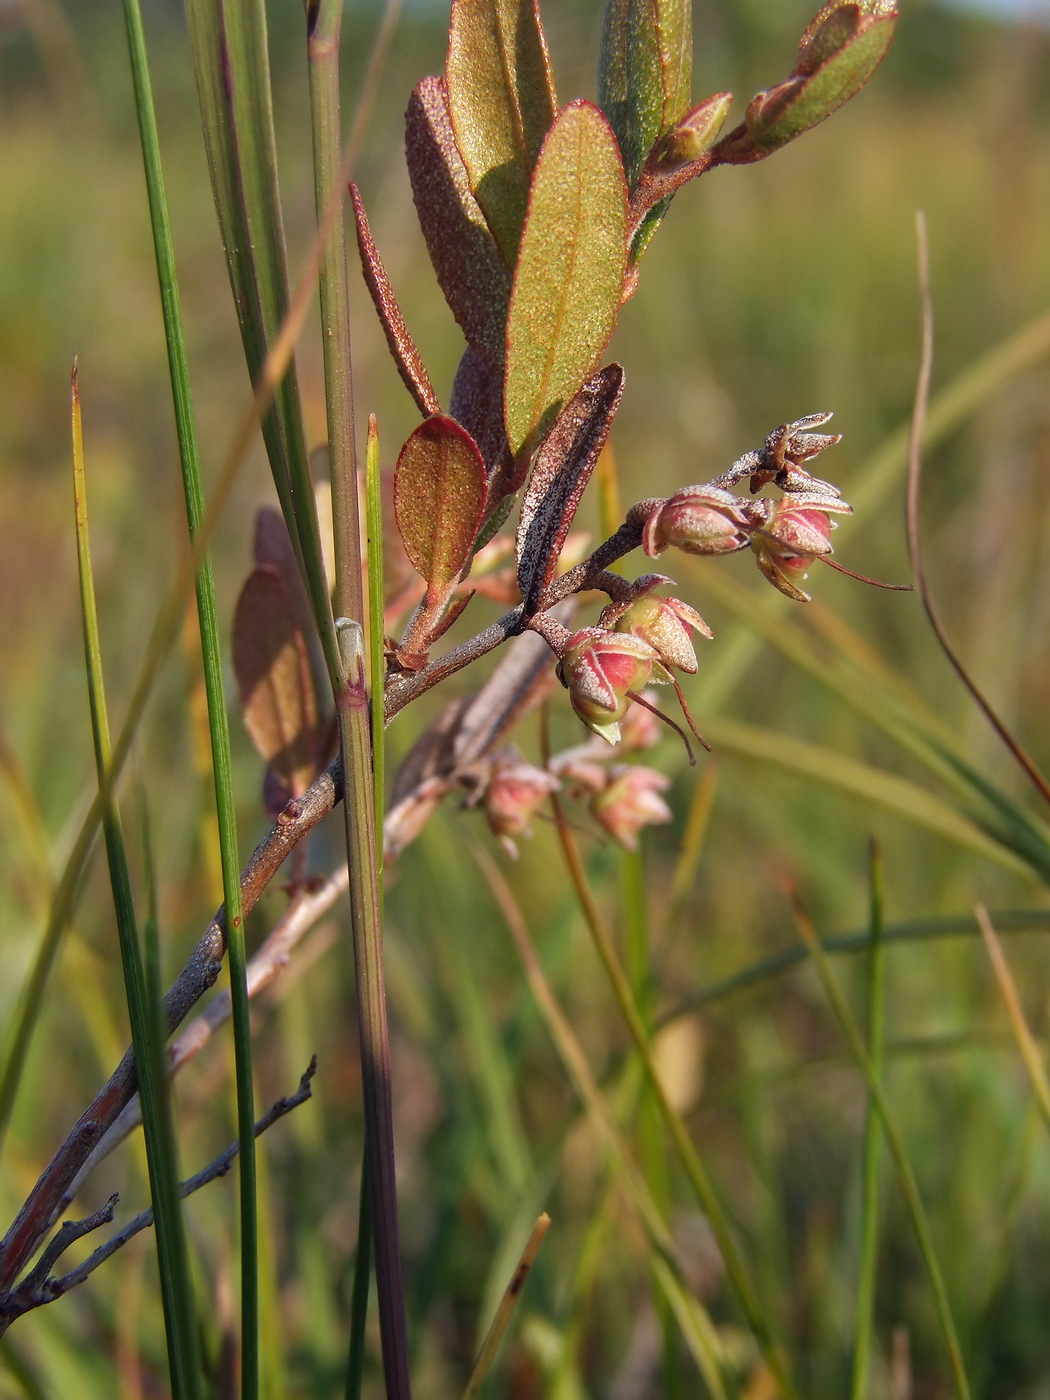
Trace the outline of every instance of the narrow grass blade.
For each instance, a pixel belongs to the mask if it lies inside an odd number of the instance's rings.
[[[671,886],[669,919],[673,917],[682,907],[692,888],[708,829],[718,785],[719,769],[718,763],[709,760],[694,787],[678,857],[674,869]]]
[[[519,1262],[503,1296],[482,1345],[463,1395],[463,1400],[476,1400],[491,1366],[550,1224],[550,1216],[543,1212],[537,1219]]]
[[[484,851],[476,847],[472,850],[507,924],[535,1000],[568,1075],[579,1098],[610,1155],[612,1165],[647,1234],[651,1247],[650,1259],[659,1259],[666,1267],[655,1273],[679,1319],[684,1339],[714,1400],[727,1400],[722,1349],[716,1330],[703,1304],[692,1295],[686,1283],[670,1229],[630,1153],[579,1042],[544,973],[523,916],[502,874]]]
[[[758,961],[738,972],[698,990],[661,1015],[657,1023],[658,1028],[737,992],[751,989],[804,963],[809,956],[804,944],[794,944]],[[973,916],[962,915],[912,921],[885,927],[882,942],[905,942],[980,934],[980,928]],[[997,926],[1015,931],[1050,929],[1050,910],[1005,910],[996,916]],[[870,930],[824,939],[821,944],[828,954],[865,952],[870,948]]]
[[[1001,942],[990,917],[983,905],[976,905],[975,914],[1004,1003],[1006,1007],[1015,1039],[1027,1072],[1036,1101],[1045,1123],[1050,1129],[1050,1084],[1040,1050],[1028,1024]]]
[[[977,853],[1017,873],[1032,876],[1030,864],[961,813],[912,782],[887,773],[831,749],[766,729],[725,719],[707,719],[704,726],[715,748],[769,764],[841,791],[868,804],[874,804]]]
[[[369,679],[371,702],[372,760],[377,850],[384,851],[383,818],[385,810],[385,724],[384,701],[386,663],[384,625],[384,552],[380,447],[376,416],[370,414],[366,452],[366,516],[369,611]]]
[[[187,1247],[181,1212],[176,1152],[162,1051],[146,982],[121,823],[115,801],[111,796],[104,809],[103,826],[132,1034],[154,1208],[169,1365],[174,1400],[193,1400],[201,1394],[200,1359]],[[72,382],[72,415],[76,536],[83,627],[94,750],[100,787],[110,766],[111,750],[89,541],[81,416],[76,366]]]
[[[249,1010],[235,802],[219,620],[210,557],[204,555],[197,570],[196,593],[214,782],[230,967],[238,1128],[242,1290],[242,1375],[245,1395],[254,1396],[258,1390],[258,1233],[254,1101]],[[125,19],[163,313],[172,396],[175,413],[187,519],[191,538],[199,534],[204,516],[204,497],[199,446],[163,170],[139,0],[125,0]]]
[[[784,1400],[794,1400],[797,1396],[770,1322],[741,1253],[736,1244],[720,1199],[681,1117],[670,1102],[656,1065],[643,1019],[608,930],[598,910],[584,870],[579,850],[555,794],[551,800],[565,862],[585,921],[612,988],[619,1010],[644,1068],[652,1092],[694,1192],[709,1221],[725,1263],[730,1283],[780,1390]]]
[[[866,1115],[863,1154],[861,1244],[852,1376],[850,1400],[863,1400],[868,1395],[878,1257],[879,1160],[881,1144],[881,1128],[876,1105],[870,1095]],[[868,1050],[874,1074],[881,1077],[883,1061],[885,981],[883,926],[883,878],[881,852],[873,840],[870,853],[870,937],[868,1005]]]
[[[845,997],[836,980],[826,953],[808,916],[796,902],[796,923],[813,960],[829,1001],[850,1045],[853,1055],[867,1082],[870,1095],[877,1107],[886,1139],[893,1157],[920,1253],[930,1284],[938,1321],[944,1338],[955,1391],[960,1400],[969,1400],[970,1394],[960,1343],[943,1277],[934,1247],[925,1210],[912,1169],[879,1077]]]

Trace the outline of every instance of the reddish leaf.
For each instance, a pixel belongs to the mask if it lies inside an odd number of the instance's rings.
[[[394,497],[397,522],[410,560],[428,584],[428,600],[431,604],[447,593],[468,561],[485,511],[487,487],[484,461],[471,435],[450,417],[432,416],[415,430],[402,448],[395,474]]]
[[[503,378],[501,372],[491,369],[483,358],[469,346],[460,361],[452,391],[451,416],[470,432],[482,453],[488,476],[488,507],[490,517],[504,499],[513,495],[521,486],[528,465],[527,460],[516,466],[507,441],[503,410]]]
[[[390,350],[406,387],[424,416],[440,413],[440,405],[421,357],[408,330],[373,239],[357,187],[352,182],[349,187],[355,214],[359,250],[365,279],[384,330]]]
[[[259,754],[293,796],[303,793],[315,776],[318,736],[318,713],[306,647],[284,584],[276,568],[268,565],[256,568],[248,577],[237,603],[233,633],[233,658],[244,724]]]
[[[406,157],[417,213],[440,287],[469,344],[494,367],[502,367],[505,351],[504,329],[510,292],[510,276],[470,186],[468,175],[455,141],[444,80],[430,76],[417,84],[406,113]]]
[[[551,579],[583,493],[607,437],[622,394],[624,374],[621,366],[613,363],[592,377],[565,407],[537,454],[532,475],[523,500],[517,535],[518,577],[527,612],[535,612]]]

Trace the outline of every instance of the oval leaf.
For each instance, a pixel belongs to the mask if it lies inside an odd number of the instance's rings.
[[[822,25],[808,33],[795,73],[784,84],[757,95],[748,107],[744,122],[753,147],[765,154],[789,142],[830,115],[863,87],[885,55],[893,36],[896,20],[895,14],[869,21],[858,15],[855,26],[850,23],[861,6],[843,6],[828,15]]]
[[[444,81],[431,77],[423,79],[414,91],[406,113],[406,155],[413,195],[424,237],[441,289],[469,344],[494,367],[501,370],[505,351],[505,325],[511,277],[470,187],[467,171],[455,142]]]
[[[470,185],[510,268],[515,265],[534,166],[557,109],[549,61],[536,0],[455,0],[452,8],[446,74],[450,110],[456,141],[470,178]]]
[[[317,751],[317,705],[304,638],[296,622],[293,606],[277,569],[268,565],[256,568],[245,582],[236,607],[233,632],[233,658],[244,725],[260,755],[293,796],[303,794],[315,775]]]
[[[609,432],[623,390],[623,367],[613,364],[603,369],[587,382],[564,409],[539,451],[522,505],[517,537],[518,578],[527,613],[536,612],[554,573],[577,508]]]
[[[433,416],[420,425],[407,440],[399,457],[394,480],[394,502],[398,527],[411,562],[429,585],[428,592],[432,598],[448,589],[455,582],[468,560],[484,513],[487,496],[486,473],[481,454],[469,433],[450,417]]]
[[[578,101],[563,110],[545,142],[535,173],[508,318],[505,409],[508,438],[516,458],[531,449],[589,376],[612,335],[621,298],[626,267],[626,184],[616,140],[605,116],[590,103]]]
[[[691,73],[691,18],[689,5],[682,0],[608,0],[604,18],[599,73],[599,104],[608,117],[620,144],[629,185],[633,190],[652,147],[681,117],[689,105]]]

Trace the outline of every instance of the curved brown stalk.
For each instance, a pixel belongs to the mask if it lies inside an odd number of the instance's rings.
[[[969,673],[948,635],[932,598],[925,570],[920,527],[920,495],[922,464],[922,446],[932,373],[933,347],[933,313],[929,274],[929,254],[925,219],[921,212],[917,216],[918,253],[922,315],[922,350],[909,441],[906,508],[908,549],[917,588],[932,630],[944,654],[997,735],[1044,800],[1050,805],[1050,783],[1025,749],[1011,732]]]

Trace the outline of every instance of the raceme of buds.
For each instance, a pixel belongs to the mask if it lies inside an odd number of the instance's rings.
[[[631,601],[610,604],[601,615],[600,624],[637,637],[651,646],[664,666],[695,674],[698,668],[690,632],[691,628],[710,638],[714,635],[700,615],[688,604],[678,599],[658,597],[650,591],[661,582],[670,581],[657,574],[638,580],[635,586],[638,595]]]
[[[647,825],[666,823],[672,819],[672,813],[660,794],[670,786],[670,780],[656,770],[636,765],[625,765],[612,770],[608,786],[592,798],[590,808],[592,815],[619,844],[632,851],[637,850],[639,832]]]
[[[684,488],[655,507],[646,521],[643,531],[642,547],[650,557],[655,557],[672,545],[692,554],[713,555],[732,553],[745,547],[749,540],[745,519],[741,512],[741,501],[729,492],[710,485],[698,485]]]
[[[495,763],[483,797],[484,810],[492,832],[511,856],[516,858],[517,850],[513,838],[530,835],[529,822],[536,811],[549,795],[560,787],[558,779],[548,772],[522,761],[511,759]]]
[[[623,719],[631,702],[628,692],[640,690],[656,672],[656,679],[668,679],[667,675],[653,647],[633,636],[598,628],[584,628],[572,635],[566,643],[557,668],[558,679],[569,690],[571,704],[579,717],[591,730],[613,744],[620,740],[619,721]]]
[[[812,560],[833,553],[829,533],[834,526],[828,512],[852,513],[846,502],[816,493],[805,495],[800,493],[775,501],[762,499],[752,503],[752,515],[759,527],[753,535],[751,543],[760,568],[767,579],[785,595],[797,601],[810,601],[810,596],[799,587],[797,580],[804,578]]]

